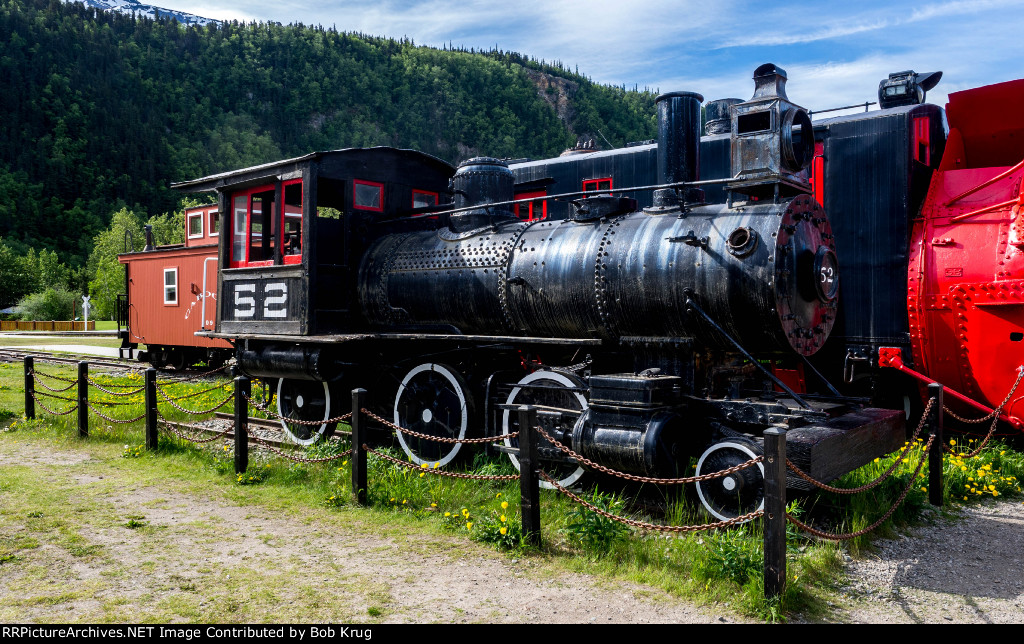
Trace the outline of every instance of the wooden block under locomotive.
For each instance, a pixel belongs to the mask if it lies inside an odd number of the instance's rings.
[[[835,327],[861,333],[845,322],[839,276],[845,274],[844,245],[855,249],[856,228],[836,231],[827,205],[853,189],[834,178],[843,168],[836,162],[812,184],[817,124],[785,95],[786,73],[770,63],[756,69],[754,97],[709,103],[707,136],[700,137],[702,96],[679,91],[658,97],[659,141],[607,154],[585,152],[565,159],[515,164],[481,156],[454,167],[422,153],[386,148],[325,152],[177,184],[184,191],[217,191],[226,229],[220,245],[219,302],[216,330],[204,335],[233,341],[241,371],[273,382],[285,432],[306,445],[332,430],[325,421],[348,410],[351,389],[363,386],[376,413],[412,430],[439,437],[508,436],[497,448],[517,464],[518,405],[536,404],[539,423],[553,439],[594,461],[632,473],[661,477],[718,471],[760,455],[766,428],[788,429],[793,462],[819,480],[828,481],[903,444],[906,415],[839,395],[807,359],[826,348]],[[715,517],[730,518],[762,506],[763,469],[755,467],[697,486],[702,503]],[[840,156],[847,136],[872,141],[919,117],[934,118],[931,106],[885,109],[868,123],[835,120],[828,147]],[[401,435],[400,444],[413,462],[448,464],[468,448]],[[581,485],[588,470],[548,442],[537,453],[542,466],[566,484]],[[893,193],[896,202],[920,185],[910,165]],[[573,176],[563,201],[554,200],[558,172]],[[864,270],[854,292],[878,282]],[[539,193],[548,201],[515,201],[516,195]],[[842,351],[829,372],[843,373]],[[619,175],[634,159],[632,180]],[[858,335],[844,343],[882,341]],[[900,331],[875,327],[893,340]]]

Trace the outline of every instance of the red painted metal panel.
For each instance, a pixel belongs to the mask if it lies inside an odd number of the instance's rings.
[[[129,323],[134,341],[146,344],[184,346],[230,348],[227,341],[198,337],[193,334],[202,327],[201,319],[204,260],[208,257],[217,257],[217,247],[212,245],[122,255],[119,259],[126,267],[129,277]],[[206,286],[207,290],[206,315],[207,329],[213,329],[216,311],[217,261],[206,262]],[[178,268],[178,304],[165,306],[163,288],[164,268]]]
[[[908,307],[914,363],[922,373],[993,409],[1002,403],[1015,381],[1018,367],[1024,364],[1024,234],[1024,163],[1024,114],[1020,110],[994,109],[996,105],[1020,104],[1024,99],[1024,80],[951,94],[949,117],[951,134],[940,169],[933,177],[920,219],[913,226],[908,282]],[[1007,403],[1006,414],[1024,420],[1024,390]]]

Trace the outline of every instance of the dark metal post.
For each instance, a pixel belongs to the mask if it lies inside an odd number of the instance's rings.
[[[34,381],[34,360],[32,356],[26,356],[24,359],[24,389],[25,417],[28,419],[34,419],[35,415],[34,392],[35,394]]]
[[[764,440],[764,591],[766,599],[782,595],[786,580],[786,431],[778,428],[769,428],[763,432]]]
[[[935,401],[933,408],[932,433],[934,437],[929,454],[929,502],[934,506],[943,506],[943,415],[943,385],[939,383],[932,383],[927,386],[929,400],[934,397]]]
[[[84,361],[78,362],[78,415],[78,421],[79,437],[88,437],[88,363]]]
[[[237,376],[234,380],[234,462],[236,474],[242,474],[248,469],[248,412],[249,396],[251,392],[251,383],[249,378],[245,376]]]
[[[367,439],[366,432],[366,420],[361,411],[365,405],[366,389],[358,388],[352,391],[352,415],[351,419],[352,439],[352,490],[358,504],[366,506],[367,500],[368,479],[367,470],[367,453],[363,446]]]
[[[147,449],[156,451],[158,445],[157,416],[156,373],[156,369],[152,367],[146,369],[144,395],[145,402],[146,444]]]
[[[523,537],[526,542],[534,546],[540,546],[541,542],[539,487],[540,482],[538,469],[537,448],[538,435],[534,428],[537,424],[537,413],[534,407],[525,405],[519,407],[519,435],[518,439],[519,451],[521,507]]]

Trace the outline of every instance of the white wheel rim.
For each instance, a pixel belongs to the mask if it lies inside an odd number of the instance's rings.
[[[506,401],[506,405],[513,405],[515,398],[522,389],[523,385],[531,384],[539,380],[545,380],[552,381],[567,388],[574,388],[579,385],[564,374],[552,371],[535,371],[521,379],[510,393]],[[581,465],[566,478],[560,480],[559,484],[564,487],[574,485],[583,475],[585,471]],[[502,419],[502,434],[507,436],[510,432],[510,409],[506,408],[503,412]],[[581,406],[581,414],[589,408],[589,404],[585,397],[579,392],[572,392]],[[521,470],[519,460],[515,454],[507,454],[517,471]],[[551,483],[541,480],[540,487],[547,489],[555,489]],[[511,438],[505,437],[504,444],[508,447],[512,447]]]
[[[464,391],[453,373],[444,366],[434,363],[425,363],[416,367],[407,373],[398,389],[395,399],[394,410],[394,424],[401,426],[399,407],[402,395],[412,379],[419,374],[428,371],[434,372],[442,376],[452,387],[459,399],[461,413],[458,437],[459,441],[465,438],[468,422],[467,403]],[[437,463],[438,467],[446,465],[454,459],[462,447],[462,443],[456,443],[448,454],[439,460],[425,460],[416,455],[406,441],[403,432],[397,431],[399,443],[406,454],[416,465]]]
[[[715,444],[708,448],[701,456],[696,467],[696,475],[703,475],[702,467],[707,457],[711,454],[722,449],[729,448],[738,450],[749,456],[748,461],[758,457],[748,446],[743,444],[729,441],[724,441]],[[716,518],[723,521],[735,518],[723,515],[715,510],[710,502],[705,496],[702,489],[701,482],[698,482],[696,486],[699,497],[704,508]],[[763,464],[759,462],[756,465],[760,470],[763,482],[764,478],[764,469]],[[764,506],[764,499],[762,495],[761,503],[754,511],[763,510]]]
[[[323,422],[317,430],[307,439],[300,438],[293,433],[288,425],[287,420],[283,418],[284,414],[281,404],[282,398],[282,388],[286,380],[282,378],[278,380],[277,395],[277,414],[282,417],[280,421],[284,432],[290,441],[296,444],[306,446],[310,445],[320,440],[326,430],[327,426],[326,422],[330,417],[331,404],[330,403],[330,391],[327,383],[323,381],[323,385],[325,400],[325,408]]]

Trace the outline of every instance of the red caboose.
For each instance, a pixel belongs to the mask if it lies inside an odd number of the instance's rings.
[[[212,329],[216,312],[217,262],[220,217],[216,203],[185,209],[186,241],[182,244],[153,247],[149,230],[144,251],[123,254],[118,257],[126,272],[126,295],[119,296],[118,309],[119,335],[128,354],[140,344],[146,344],[146,351],[139,353],[139,360],[147,360],[159,368],[169,366],[180,370],[203,360],[216,367],[233,354],[228,341],[194,336],[202,328]]]

